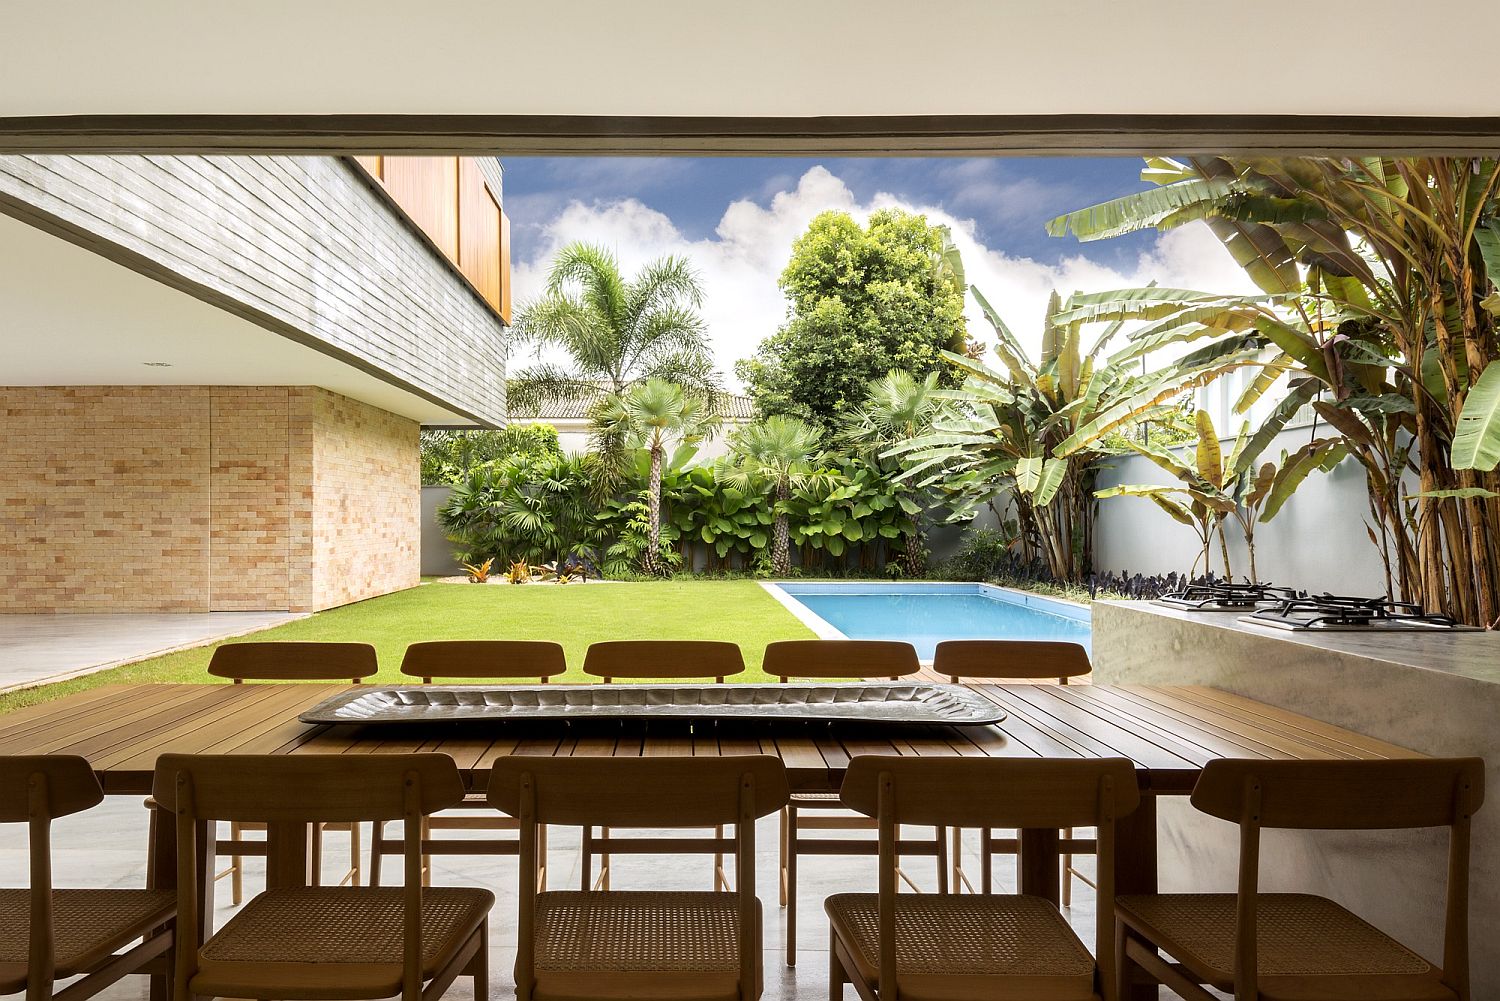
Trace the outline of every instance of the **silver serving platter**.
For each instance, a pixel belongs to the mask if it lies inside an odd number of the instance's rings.
[[[421,686],[353,690],[327,699],[299,715],[302,722],[322,724],[399,724],[557,720],[573,721],[666,719],[855,722],[890,724],[989,725],[1007,718],[1004,709],[963,685],[859,682],[827,684],[701,685],[660,685]]]

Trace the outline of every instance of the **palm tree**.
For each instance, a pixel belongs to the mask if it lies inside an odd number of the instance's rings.
[[[542,404],[619,393],[652,377],[675,383],[714,402],[718,382],[701,314],[702,290],[698,276],[685,258],[666,256],[649,263],[631,281],[622,276],[615,254],[599,246],[578,241],[561,249],[553,261],[544,293],[520,309],[515,335],[517,345],[560,348],[571,359],[568,365],[539,362],[517,373],[507,386],[512,407],[529,410]]]
[[[856,448],[867,462],[893,477],[902,470],[900,461],[888,455],[890,450],[929,433],[943,408],[943,402],[938,396],[938,373],[933,372],[920,379],[909,372],[897,370],[870,383],[865,400],[845,417],[839,436]],[[897,483],[902,489],[897,498],[902,509],[912,520],[912,529],[906,533],[904,560],[907,575],[917,577],[925,573],[926,553],[920,519],[924,506],[919,498],[910,496],[919,490],[909,479]]]
[[[626,447],[644,449],[649,454],[650,468],[647,496],[649,544],[642,559],[642,571],[660,576],[666,570],[660,558],[660,508],[663,465],[670,443],[691,444],[701,439],[716,422],[705,410],[702,399],[688,394],[682,386],[654,377],[607,398],[596,420],[596,437],[604,436],[623,443]]]
[[[758,479],[769,481],[774,487],[772,549],[772,574],[785,577],[790,571],[788,505],[793,490],[815,478],[817,459],[821,453],[822,430],[796,418],[776,414],[759,423],[746,426],[735,436],[731,444],[732,463],[724,468],[723,481],[736,488],[747,489]]]

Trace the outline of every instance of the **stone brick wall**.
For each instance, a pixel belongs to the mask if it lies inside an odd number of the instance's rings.
[[[420,506],[416,423],[362,403],[311,387],[0,387],[0,612],[194,611],[279,609],[316,610],[416,585],[419,579]]]

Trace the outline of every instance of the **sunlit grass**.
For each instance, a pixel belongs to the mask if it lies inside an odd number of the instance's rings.
[[[739,643],[749,671],[742,680],[771,681],[760,669],[765,645],[771,641],[812,637],[811,632],[752,580],[509,586],[428,583],[413,589],[333,609],[241,638],[263,640],[362,641],[376,646],[381,669],[377,680],[395,680],[406,644],[423,640],[487,638],[553,640],[565,646],[569,670],[562,680],[582,680],[583,653],[591,642],[613,639],[724,639]],[[0,712],[110,684],[212,682],[205,669],[216,643],[145,660],[81,678],[0,696]]]

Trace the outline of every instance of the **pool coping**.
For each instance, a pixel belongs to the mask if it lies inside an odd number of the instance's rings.
[[[923,588],[977,587],[1006,593],[1021,598],[1020,604],[1034,607],[1051,603],[1091,613],[1091,605],[1069,599],[1036,593],[981,581],[829,581],[780,580],[758,582],[767,593],[820,639],[849,639],[844,633],[815,613],[792,594],[784,590],[782,585],[825,584],[832,585],[865,585],[883,587]],[[923,660],[923,666],[930,666],[931,660]]]

